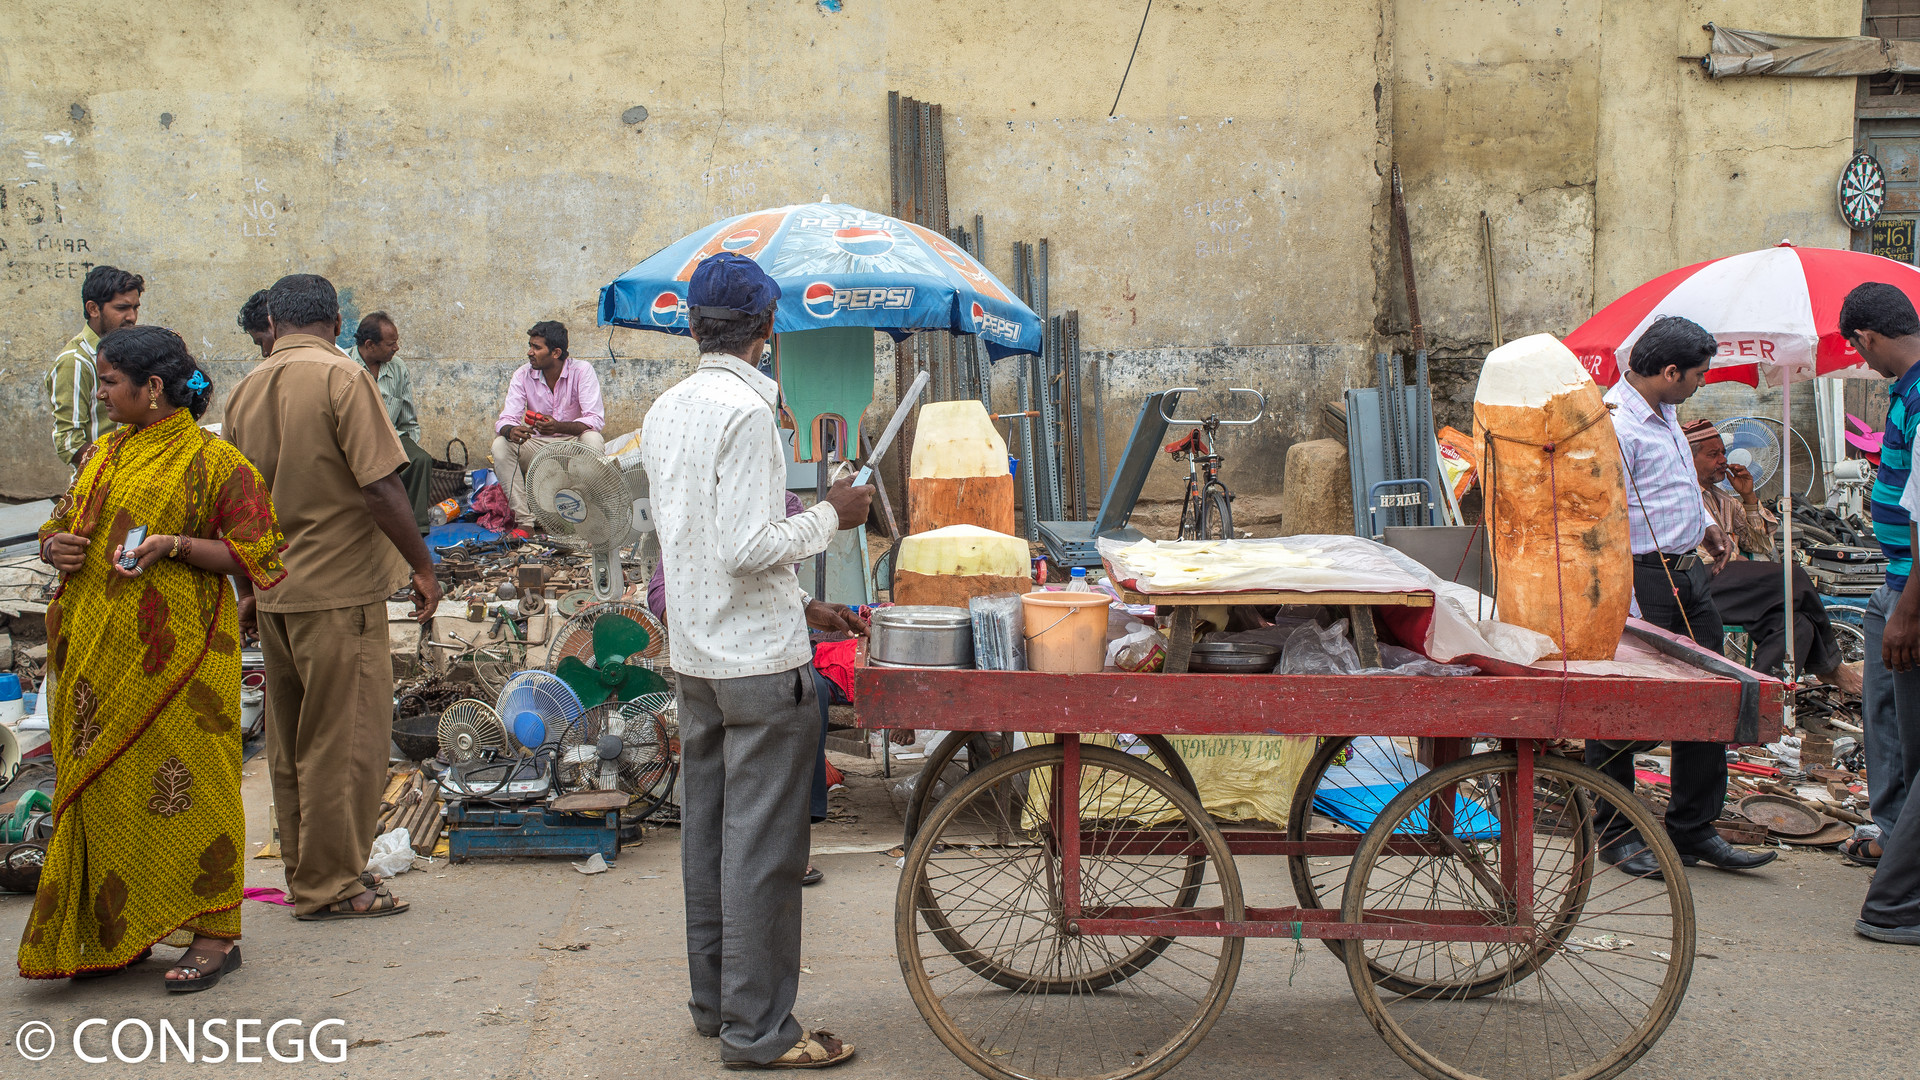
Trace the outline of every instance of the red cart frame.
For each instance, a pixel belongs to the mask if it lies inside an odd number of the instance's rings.
[[[1238,969],[1238,940],[1251,937],[1328,938],[1345,960],[1370,1021],[1413,1068],[1431,1077],[1596,1078],[1618,1075],[1650,1047],[1677,1008],[1692,962],[1692,912],[1677,854],[1644,806],[1599,773],[1543,753],[1554,738],[1755,743],[1778,738],[1786,685],[1745,672],[1671,679],[1520,674],[1444,677],[1042,673],[860,668],[855,700],[864,727],[1051,735],[1053,744],[1007,755],[978,778],[1020,792],[1019,778],[1046,775],[1049,794],[1003,827],[1026,836],[1019,842],[958,844],[954,799],[984,799],[984,785],[962,784],[929,812],[944,835],[923,829],[909,850],[896,919],[908,986],[936,1034],[973,1068],[991,1077],[1151,1077],[1171,1069],[1209,1028]],[[1046,1036],[1047,1016],[1027,1016],[1017,1038],[982,1021],[972,1029],[931,983],[926,933],[951,917],[927,906],[938,885],[934,861],[963,848],[981,859],[1041,861],[1048,899],[1036,935],[1104,941],[1222,939],[1235,950],[1192,1020],[1119,1064],[1093,1058],[1071,1035]],[[1162,808],[1176,800],[1184,766],[1164,759],[1153,775],[1081,740],[1090,735],[1294,735],[1346,747],[1348,736],[1385,737],[1415,746],[1427,779],[1412,781],[1365,831],[1221,827],[1191,810],[1170,825],[1082,818],[1082,782],[1156,785]],[[1596,950],[1661,967],[1661,994],[1644,1019],[1595,1017],[1545,1021],[1544,1060],[1498,1071],[1476,1061],[1489,1051],[1422,1033],[1451,1031],[1419,1010],[1436,1000],[1491,1000],[1556,959],[1586,958]],[[1643,910],[1610,917],[1659,915],[1672,951],[1638,955],[1628,935],[1587,933],[1586,913],[1620,900],[1629,884],[1596,859],[1601,818],[1633,822],[1676,886],[1630,883],[1644,893]],[[1139,858],[1203,860],[1211,850],[1222,902],[1207,907],[1119,904],[1092,899],[1082,879]],[[1280,855],[1308,868],[1315,859],[1350,857],[1345,903],[1250,908],[1241,903],[1233,856]],[[1096,978],[1071,975],[1041,987],[1040,976],[1011,974],[948,924],[938,946],[976,974],[1016,993],[1084,995],[1052,1007],[1066,1018],[1087,1014],[1100,994],[1152,993],[1142,979],[1124,988],[1152,956]],[[1527,954],[1492,978],[1440,991],[1382,962],[1380,942],[1477,943]],[[1466,885],[1438,887],[1426,906],[1369,906],[1369,874],[1412,877],[1439,866]],[[1560,908],[1536,898],[1537,859],[1552,848]],[[1454,909],[1440,893],[1463,890],[1499,901]],[[1323,774],[1308,772],[1297,805],[1309,805]],[[1601,984],[1592,996],[1610,1005],[1622,996]],[[1023,754],[1036,772],[1016,769]],[[1101,863],[1082,865],[1094,847]]]

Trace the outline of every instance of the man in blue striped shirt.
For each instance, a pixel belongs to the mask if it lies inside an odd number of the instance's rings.
[[[1871,814],[1883,837],[1891,836],[1907,799],[1920,756],[1903,751],[1903,744],[1920,748],[1920,624],[1920,590],[1904,590],[1913,568],[1911,520],[1900,500],[1913,466],[1916,427],[1920,425],[1920,318],[1908,297],[1892,284],[1867,283],[1854,288],[1843,303],[1839,328],[1872,371],[1893,381],[1888,389],[1889,405],[1880,466],[1872,493],[1871,513],[1875,535],[1889,561],[1885,584],[1872,596],[1864,613],[1866,648],[1862,698]],[[1843,849],[1852,862],[1876,866],[1882,853],[1879,840],[1855,839]]]

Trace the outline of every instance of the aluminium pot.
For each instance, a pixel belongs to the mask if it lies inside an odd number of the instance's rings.
[[[908,605],[882,609],[871,616],[870,660],[886,666],[941,668],[970,668],[974,665],[971,617],[966,609],[946,606]]]

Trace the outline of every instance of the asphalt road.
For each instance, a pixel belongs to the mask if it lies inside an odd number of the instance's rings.
[[[611,872],[586,878],[559,860],[435,865],[396,878],[394,889],[415,908],[396,918],[334,924],[297,922],[282,908],[248,902],[243,969],[208,994],[164,996],[159,961],[117,977],[77,984],[11,980],[0,993],[0,1077],[226,1076],[459,1078],[463,1080],[723,1076],[713,1042],[696,1037],[687,1019],[676,833],[669,830],[622,854]],[[1664,1038],[1626,1076],[1640,1080],[1768,1080],[1793,1076],[1915,1076],[1911,1020],[1920,1013],[1919,953],[1858,938],[1850,928],[1868,877],[1826,853],[1786,853],[1774,866],[1744,877],[1703,870],[1692,875],[1701,933],[1690,994]],[[798,1015],[807,1026],[830,1028],[862,1049],[837,1076],[967,1080],[974,1076],[938,1043],[911,1004],[893,950],[894,859],[882,852],[817,855],[827,881],[807,892],[805,956]],[[1387,1049],[1356,1008],[1344,969],[1310,941],[1293,976],[1292,941],[1252,941],[1232,1001],[1208,1038],[1171,1075],[1182,1080],[1285,1077],[1399,1080],[1417,1075]],[[300,1022],[280,1030],[280,1047],[328,1017],[344,1022],[319,1032],[320,1050],[335,1057],[335,1039],[349,1044],[344,1062],[286,1062],[186,1064],[171,1045],[167,1064],[87,1064],[72,1056],[71,1031],[84,1020],[149,1022],[220,1018]],[[885,782],[855,776],[854,823],[816,826],[816,851],[880,846],[897,838],[897,818]],[[42,1063],[22,1060],[15,1032],[35,1019],[51,1024],[60,1043]],[[1250,901],[1287,902],[1277,859],[1245,870]],[[254,845],[263,839],[267,798],[263,764],[255,760],[245,780]],[[32,899],[0,897],[0,928],[17,935]],[[249,885],[281,885],[278,861],[250,859]],[[137,1056],[143,1036],[130,1025],[120,1045]],[[97,1026],[83,1045],[104,1045]]]

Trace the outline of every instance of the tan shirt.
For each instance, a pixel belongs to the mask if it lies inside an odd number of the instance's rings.
[[[258,468],[270,490],[288,546],[283,558],[289,575],[278,588],[258,594],[259,611],[298,612],[360,606],[386,598],[410,579],[409,566],[369,513],[362,489],[402,468],[408,460],[372,376],[329,341],[308,334],[278,338],[272,353],[235,385],[226,402],[223,433]]]
[[[1761,505],[1748,510],[1737,495],[1730,495],[1714,484],[1702,487],[1704,506],[1709,516],[1741,553],[1763,559],[1774,558],[1773,527],[1777,518]]]

